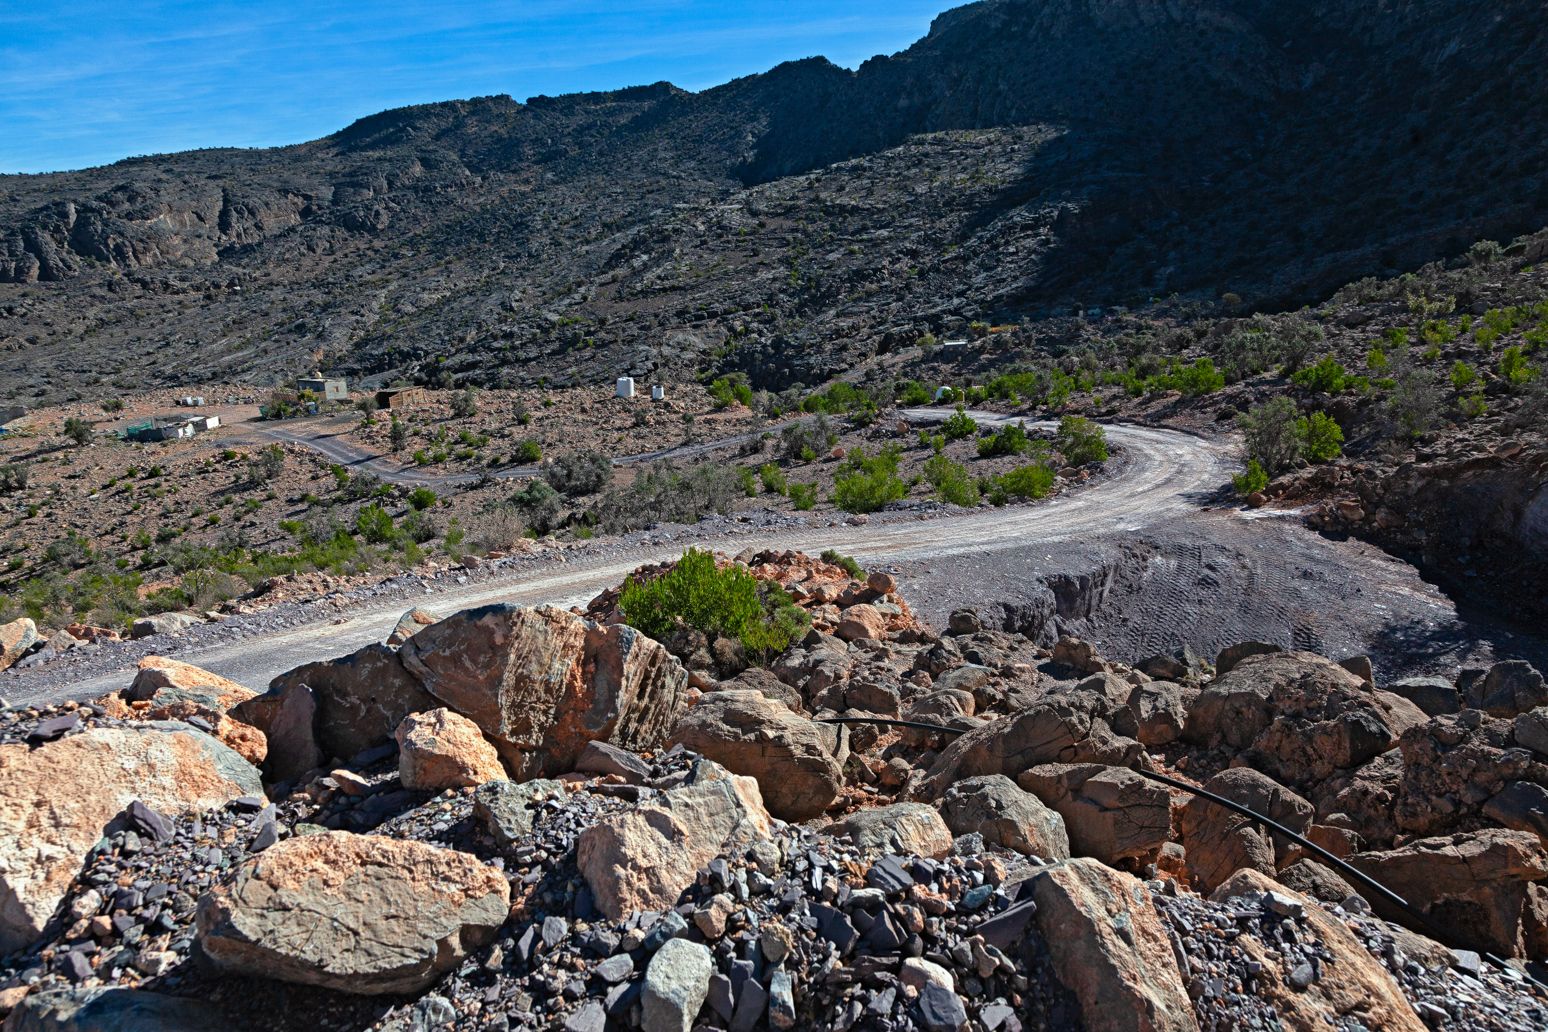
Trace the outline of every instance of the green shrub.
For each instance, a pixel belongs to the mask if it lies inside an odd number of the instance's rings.
[[[867,573],[854,558],[834,549],[826,549],[821,553],[820,558],[822,562],[842,568],[851,579],[864,579]]]
[[[1078,416],[1065,416],[1061,420],[1055,436],[1055,447],[1064,457],[1067,464],[1074,466],[1105,462],[1109,456],[1104,429],[1092,420]]]
[[[851,452],[839,469],[834,488],[834,501],[839,508],[849,513],[869,513],[879,510],[889,503],[903,498],[907,493],[907,485],[898,477],[899,451],[896,446],[888,446],[875,456],[869,456],[863,448]]]
[[[1262,491],[1268,486],[1269,476],[1257,459],[1249,458],[1243,473],[1232,477],[1234,489],[1243,497]]]
[[[752,401],[752,390],[745,377],[740,374],[720,377],[712,382],[708,389],[716,409],[724,409],[737,402],[750,408]]]
[[[737,480],[743,494],[747,497],[755,497],[758,493],[759,485],[757,475],[750,467],[737,467],[736,472]]]
[[[1213,393],[1224,387],[1225,383],[1224,375],[1217,369],[1211,358],[1205,357],[1196,360],[1191,364],[1180,366],[1171,373],[1170,378],[1174,388],[1186,395],[1197,396]]]
[[[1457,360],[1453,365],[1450,377],[1453,387],[1459,391],[1464,390],[1476,382],[1478,378],[1476,371],[1465,361]]]
[[[995,477],[988,478],[985,484],[985,494],[994,505],[1005,505],[1011,498],[1038,499],[1045,497],[1051,492],[1056,478],[1053,470],[1044,463],[1032,463]]]
[[[1374,372],[1378,372],[1386,369],[1388,365],[1388,358],[1385,350],[1378,346],[1374,346],[1367,351],[1366,364],[1368,369]]]
[[[528,465],[537,463],[542,460],[543,452],[540,443],[535,439],[523,439],[517,444],[513,452],[512,461],[516,464]]]
[[[1503,351],[1499,366],[1500,377],[1504,382],[1513,387],[1523,386],[1531,381],[1538,371],[1527,362],[1521,347],[1517,345],[1512,345]]]
[[[941,424],[942,433],[948,441],[954,441],[967,439],[976,435],[978,431],[978,424],[966,412],[964,406],[959,404],[954,413]]]
[[[897,389],[897,400],[899,404],[906,406],[922,406],[931,404],[933,400],[933,394],[925,385],[915,380],[909,380],[899,385]]]
[[[283,448],[278,444],[273,444],[259,450],[255,455],[248,458],[246,466],[246,476],[249,483],[259,485],[270,483],[279,477],[284,472],[285,454]]]
[[[529,526],[538,536],[546,535],[559,527],[563,511],[562,496],[546,480],[534,479],[512,496],[511,503]]]
[[[977,443],[977,452],[980,458],[988,458],[1007,455],[1022,455],[1030,448],[1032,443],[1028,437],[1022,423],[1006,425],[989,435],[979,439]]]
[[[389,428],[389,441],[391,452],[400,452],[408,441],[409,433],[409,428],[393,415]]]
[[[835,445],[838,438],[825,414],[820,414],[812,424],[793,423],[783,428],[780,435],[780,450],[783,457],[791,461],[813,461]]]
[[[938,498],[942,501],[963,507],[975,507],[980,501],[980,489],[966,467],[949,459],[944,455],[938,454],[926,461],[924,469],[926,478],[936,492]]]
[[[1466,418],[1478,418],[1486,414],[1487,406],[1484,394],[1480,391],[1459,398],[1459,409]]]
[[[627,532],[666,522],[693,524],[712,512],[724,514],[731,511],[738,497],[746,494],[749,483],[756,487],[750,470],[740,470],[710,461],[680,469],[668,462],[658,462],[640,474],[625,488],[611,490],[599,500],[593,511],[600,529],[610,533]]]
[[[612,465],[607,457],[595,451],[584,451],[561,455],[547,466],[542,473],[542,478],[559,493],[572,498],[598,493],[611,481]]]
[[[788,489],[787,479],[782,469],[774,463],[766,463],[760,467],[758,473],[764,492],[769,494],[784,495]]]
[[[789,489],[789,497],[794,508],[798,511],[809,511],[815,508],[817,492],[815,484],[790,484]]]
[[[1274,476],[1291,468],[1300,456],[1301,442],[1296,430],[1298,415],[1295,403],[1289,397],[1279,396],[1253,408],[1238,417],[1238,423],[1243,433],[1249,466],[1254,463],[1269,476]]]
[[[460,418],[469,418],[477,414],[478,408],[475,394],[470,390],[464,390],[454,393],[451,402],[451,411],[454,416]]]
[[[1310,462],[1329,462],[1342,454],[1343,434],[1337,422],[1323,412],[1313,412],[1309,416],[1296,419],[1295,432],[1300,444],[1300,454]]]
[[[397,532],[391,515],[379,505],[374,503],[361,509],[356,518],[356,530],[365,541],[371,544],[384,544],[393,541]]]
[[[407,500],[413,510],[422,511],[431,507],[439,500],[437,494],[431,489],[421,486],[413,489],[409,494]]]
[[[806,627],[810,619],[779,586],[758,580],[738,565],[720,568],[711,552],[688,549],[670,571],[644,582],[632,576],[625,582],[618,605],[628,624],[657,640],[668,640],[681,625],[708,635],[738,639],[749,654],[766,660],[783,651]]]
[[[1313,365],[1299,370],[1291,376],[1291,382],[1296,385],[1315,392],[1327,394],[1337,394],[1344,390],[1347,385],[1347,372],[1334,356],[1328,355]]]

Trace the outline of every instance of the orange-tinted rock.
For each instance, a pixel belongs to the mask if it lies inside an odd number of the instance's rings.
[[[497,752],[472,721],[448,709],[440,708],[407,716],[395,733],[400,748],[399,759],[400,778],[404,788],[422,791],[440,791],[451,788],[470,787],[506,777]]]

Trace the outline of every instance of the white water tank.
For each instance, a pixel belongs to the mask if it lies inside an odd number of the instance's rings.
[[[651,400],[655,402],[663,401],[665,398],[665,388],[661,385],[653,385],[651,388]]]
[[[948,386],[942,385],[937,388],[933,399],[938,402],[945,398],[950,396],[954,393],[952,388]]]
[[[616,396],[619,398],[633,398],[635,395],[635,385],[632,377],[619,377],[616,382]]]

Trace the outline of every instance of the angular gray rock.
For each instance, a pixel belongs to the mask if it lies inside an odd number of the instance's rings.
[[[18,1005],[4,1025],[6,1032],[159,1032],[204,1032],[231,1027],[231,1018],[213,1005],[204,1001],[127,988],[95,987],[86,989],[74,988],[31,993]]]
[[[980,834],[985,843],[1048,859],[1067,859],[1070,855],[1069,840],[1062,817],[1004,775],[995,774],[966,779],[952,786],[938,804],[942,816],[953,835]]]
[[[923,803],[898,803],[893,805],[858,811],[824,829],[828,834],[849,836],[863,855],[874,857],[889,853],[939,858],[950,852],[953,842],[951,833],[937,809]]]
[[[646,969],[641,999],[644,1032],[689,1032],[708,994],[710,979],[715,969],[712,955],[706,946],[680,938],[669,940],[658,949]]]
[[[547,799],[563,799],[566,793],[562,783],[544,778],[522,783],[516,783],[505,780],[490,781],[478,786],[474,791],[473,815],[503,848],[533,833],[534,811]]]
[[[1169,840],[1171,831],[1170,798],[1166,789],[1128,769],[1097,764],[1049,764],[1028,769],[1017,780],[1018,784],[1061,815],[1069,836],[1071,851],[1078,856],[1093,857],[1107,864],[1117,864],[1125,859],[1151,857]]]

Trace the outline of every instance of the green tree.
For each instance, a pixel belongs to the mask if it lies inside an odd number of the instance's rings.
[[[67,417],[64,422],[63,430],[64,436],[74,443],[77,447],[81,447],[89,443],[93,435],[93,430],[91,424],[83,419],[75,417]]]
[[[392,452],[400,452],[406,444],[409,436],[409,429],[397,417],[393,415],[389,428],[389,443]]]
[[[394,541],[397,532],[391,515],[381,506],[374,503],[362,508],[356,518],[356,532],[369,544],[385,544]]]
[[[1348,384],[1348,377],[1345,368],[1330,354],[1313,365],[1300,370],[1291,376],[1291,383],[1317,393],[1336,394],[1344,390]]]
[[[1296,431],[1298,415],[1295,403],[1287,397],[1279,396],[1255,407],[1237,418],[1245,439],[1246,455],[1249,462],[1256,462],[1269,477],[1275,476],[1291,468],[1300,456],[1301,442]]]
[[[1257,459],[1250,458],[1247,461],[1244,473],[1232,477],[1234,489],[1243,497],[1263,491],[1268,486],[1269,476]]]
[[[1344,438],[1340,427],[1336,421],[1323,412],[1314,412],[1307,416],[1296,419],[1295,432],[1300,444],[1300,454],[1310,462],[1329,462],[1341,455]]]

